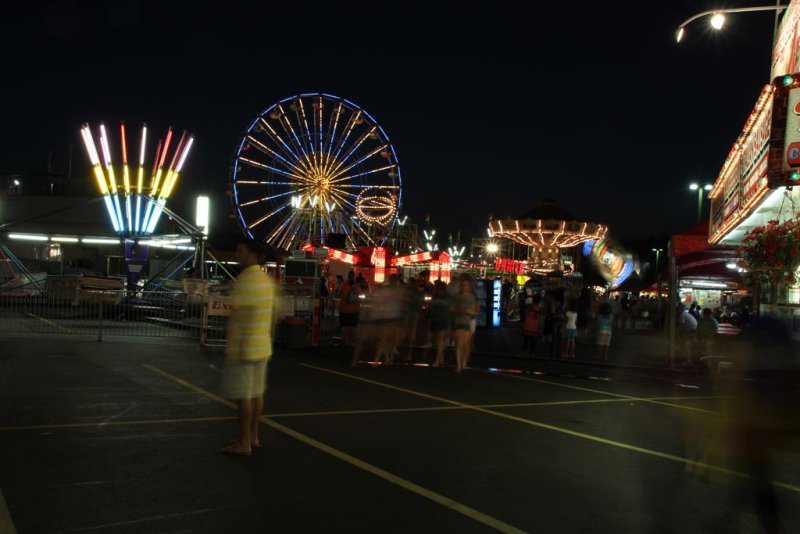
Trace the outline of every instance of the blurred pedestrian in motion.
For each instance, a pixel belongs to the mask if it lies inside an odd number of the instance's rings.
[[[239,243],[235,251],[235,258],[243,268],[236,280],[232,296],[232,307],[228,325],[227,340],[221,390],[224,397],[236,400],[238,404],[239,426],[239,435],[237,440],[222,449],[227,454],[250,456],[253,449],[261,446],[258,434],[260,419],[263,409],[267,375],[267,365],[272,353],[272,333],[276,291],[274,281],[261,270],[263,254],[260,244],[253,240],[246,240]]]
[[[341,275],[337,275],[334,288],[331,296],[335,298],[341,298],[344,285],[344,279]]]
[[[636,329],[637,318],[640,312],[640,303],[638,299],[631,297],[629,300],[628,311],[628,316],[632,329]]]
[[[598,358],[604,361],[608,361],[608,355],[612,334],[614,318],[611,303],[603,303],[600,307],[596,319],[596,341],[598,349]]]
[[[711,308],[703,309],[701,318],[697,325],[696,334],[696,343],[699,359],[710,355],[713,349],[713,345],[719,328],[719,322],[713,317]]]
[[[509,312],[511,299],[514,285],[508,277],[503,277],[501,287],[501,317],[503,320],[507,320]]]
[[[678,332],[680,340],[680,345],[684,354],[684,366],[693,366],[693,356],[695,341],[695,337],[697,326],[697,321],[693,315],[680,303],[677,310],[678,318]]]
[[[397,275],[393,274],[390,278],[389,284],[381,287],[376,291],[375,308],[376,319],[378,323],[378,346],[374,362],[392,364],[399,344],[405,309],[405,295]]]
[[[742,466],[749,477],[729,480],[733,483],[737,480],[743,484],[744,492],[731,492],[733,497],[740,495],[749,500],[763,531],[767,533],[790,532],[782,528],[780,499],[774,481],[781,478],[776,458],[791,458],[784,453],[797,453],[790,446],[796,446],[800,436],[800,364],[796,357],[789,327],[781,319],[768,315],[753,319],[751,327],[743,329],[727,357],[732,364],[723,372],[711,374],[719,415],[700,417],[695,415],[687,429],[687,443],[691,457],[698,460],[686,467],[708,480],[713,473],[704,466],[735,463]],[[736,508],[748,508],[734,503]]]
[[[422,310],[424,295],[422,281],[412,280],[406,285],[405,296],[406,309],[405,320],[405,328],[404,330],[407,349],[405,361],[413,361],[413,350],[417,343],[418,331]]]
[[[565,320],[566,322],[565,314],[563,292],[554,290],[549,293],[548,299],[550,303],[550,315],[552,335],[552,339],[550,347],[550,357],[555,359],[562,357]]]
[[[318,294],[320,298],[327,298],[329,295],[329,277],[327,273],[323,273],[320,278],[319,285],[319,289]]]
[[[563,355],[565,359],[575,359],[575,350],[577,335],[578,305],[577,301],[573,300],[569,304],[568,310],[565,314],[565,342],[564,353]]]
[[[361,290],[360,285],[356,283],[355,274],[351,269],[348,274],[347,282],[345,282],[342,288],[339,304],[339,318],[341,327],[342,341],[348,345],[353,345],[355,340],[355,330],[358,325],[359,318],[360,298]]]
[[[593,313],[593,304],[591,291],[586,287],[582,289],[578,302],[578,317],[576,325],[578,330],[578,339],[583,343],[587,342],[587,337]]]
[[[623,320],[623,314],[622,303],[618,294],[611,302],[613,318],[614,318],[614,325],[616,328],[620,328],[620,324]]]
[[[432,343],[436,353],[433,366],[438,367],[444,364],[445,346],[445,342],[450,328],[451,320],[451,301],[446,291],[447,287],[444,282],[437,280],[434,285],[434,291],[431,302],[429,315],[430,321],[430,331]]]
[[[539,334],[541,307],[541,295],[537,294],[533,296],[532,302],[525,311],[525,317],[522,330],[523,336],[523,342],[522,346],[523,354],[532,357],[535,350],[536,341]]]
[[[354,338],[353,358],[350,366],[354,366],[359,362],[364,351],[368,349],[377,350],[377,346],[379,335],[379,329],[376,306],[376,300],[377,296],[363,290],[359,288],[359,299],[360,303],[359,312],[358,326],[355,331]]]
[[[458,293],[453,296],[453,328],[455,336],[456,366],[456,371],[461,372],[465,369],[469,360],[471,353],[471,336],[470,331],[472,319],[477,316],[478,308],[478,302],[476,298],[472,281],[467,277],[461,277],[458,283]]]

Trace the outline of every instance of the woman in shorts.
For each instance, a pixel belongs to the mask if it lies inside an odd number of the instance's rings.
[[[456,350],[456,371],[461,372],[465,369],[469,360],[471,353],[471,320],[477,316],[478,304],[475,294],[472,282],[469,278],[462,278],[459,282],[459,291],[453,298],[453,328],[455,336]]]
[[[434,291],[431,302],[429,315],[430,319],[430,331],[433,345],[436,350],[436,355],[433,364],[434,367],[438,367],[444,364],[445,341],[450,327],[451,317],[451,304],[450,299],[446,292],[446,284],[438,279],[434,286]]]

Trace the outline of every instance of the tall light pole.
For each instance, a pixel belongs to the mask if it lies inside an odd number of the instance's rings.
[[[691,183],[688,188],[693,191],[697,190],[697,221],[699,224],[702,220],[702,209],[703,191],[709,191],[714,187],[710,184],[706,184],[703,186],[697,183]]]
[[[658,273],[659,261],[660,253],[664,250],[660,248],[652,248],[652,251],[655,252],[656,256],[655,271],[655,278],[654,282],[658,282]]]
[[[721,30],[726,22],[725,14],[767,11],[772,11],[779,12],[788,8],[788,5],[782,5],[778,4],[770,6],[757,6],[738,8],[717,9],[700,12],[690,17],[680,24],[676,32],[676,41],[680,43],[685,34],[685,29],[689,24],[698,19],[705,17],[710,17],[709,22],[711,27],[716,30]],[[776,23],[774,32],[778,29]]]
[[[656,255],[655,274],[655,278],[654,282],[656,286],[657,294],[656,298],[657,300],[657,313],[658,321],[661,321],[662,311],[661,309],[662,305],[661,301],[662,299],[661,285],[659,279],[658,271],[660,254],[664,250],[661,248],[652,248]]]

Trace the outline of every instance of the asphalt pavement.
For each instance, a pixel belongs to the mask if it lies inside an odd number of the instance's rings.
[[[203,348],[190,341],[110,338],[102,343],[71,336],[7,337],[0,339],[0,533],[14,525],[19,533],[116,532],[516,532],[701,533],[760,532],[746,470],[731,444],[711,438],[721,418],[719,396],[706,377],[593,364],[521,359],[506,355],[476,355],[467,373],[426,366],[418,353],[415,362],[388,367],[350,366],[348,348],[333,347],[291,351],[280,348],[270,366],[262,448],[249,457],[229,457],[218,450],[236,434],[233,404],[218,396],[222,351],[218,348]],[[774,476],[786,532],[800,532],[800,458],[796,448],[778,451]]]

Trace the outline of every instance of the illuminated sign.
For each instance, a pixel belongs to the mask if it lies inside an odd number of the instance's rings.
[[[514,274],[523,274],[526,266],[526,262],[502,258],[496,258],[495,261],[494,271],[506,272]]]
[[[374,279],[376,283],[383,283],[385,279],[386,265],[386,249],[382,247],[375,247],[372,256],[371,261],[375,268]]]
[[[800,177],[800,75],[787,75],[778,77],[772,82],[775,92],[774,103],[772,111],[772,129],[769,145],[768,178],[768,186],[773,189],[778,187],[795,185]]]
[[[772,158],[771,139],[771,128],[774,120],[773,107],[777,100],[777,93],[773,85],[768,85],[763,88],[755,107],[746,121],[742,131],[730,150],[717,179],[709,195],[711,207],[710,211],[709,242],[716,243],[725,237],[757,204],[764,196],[769,189],[767,182],[768,158]]]
[[[774,46],[771,73],[772,78],[783,75],[795,73],[797,69],[798,43],[798,27],[800,24],[800,1],[796,0],[792,0],[783,17]]]
[[[798,105],[800,105],[800,88],[794,87],[789,92],[787,109],[785,117],[784,146],[784,159],[782,169],[784,171],[792,170],[800,165],[800,114],[798,111]]]

